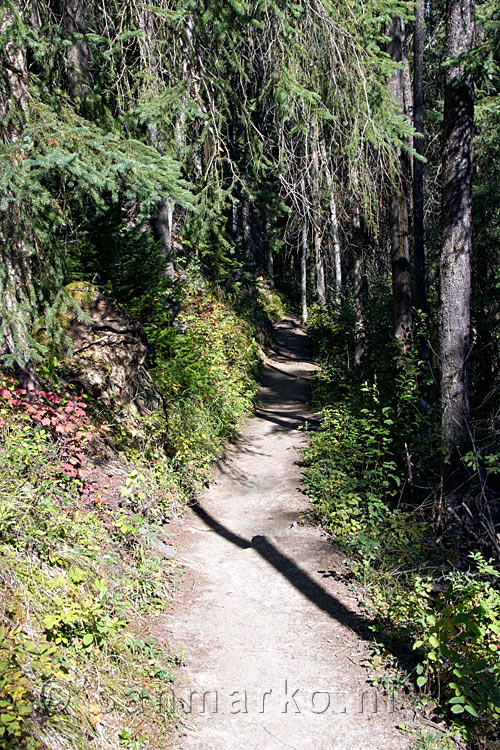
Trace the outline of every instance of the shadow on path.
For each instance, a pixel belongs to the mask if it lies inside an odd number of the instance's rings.
[[[411,650],[400,645],[396,648],[393,642],[382,633],[373,631],[370,627],[374,622],[352,611],[315,581],[291,559],[284,554],[275,546],[270,538],[265,536],[254,536],[251,541],[231,531],[218,521],[198,503],[189,506],[199,518],[216,533],[239,548],[244,549],[252,548],[277,571],[288,580],[291,585],[301,593],[318,608],[343,625],[348,627],[365,641],[374,641],[381,642],[406,668],[414,656]]]
[[[271,410],[261,408],[255,409],[255,417],[274,423],[279,429],[275,431],[290,430],[296,430],[300,427],[304,428],[307,426],[308,430],[316,429],[319,425],[319,421],[316,417],[306,416],[298,416],[291,412]]]
[[[189,506],[197,516],[201,519],[214,531],[222,537],[239,547],[243,549],[247,549],[252,547],[252,544],[242,537],[232,532],[216,520],[201,506],[196,502]]]

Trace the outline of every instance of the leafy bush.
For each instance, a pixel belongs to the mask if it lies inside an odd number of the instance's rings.
[[[417,637],[413,647],[423,656],[417,669],[418,675],[417,684],[422,687],[427,685],[435,692],[440,692],[441,703],[456,717],[466,713],[485,724],[489,724],[489,730],[494,733],[498,728],[500,712],[500,593],[498,587],[500,572],[479,553],[471,553],[472,567],[466,571],[453,571],[444,576],[445,589],[426,601],[427,605],[417,613],[416,629]]]
[[[153,746],[162,747],[171,717],[146,711],[140,718],[117,709],[107,714],[105,723],[103,706],[113,702],[126,706],[127,691],[139,682],[153,692],[161,690],[167,674],[171,676],[172,657],[164,647],[157,645],[153,675],[151,655],[131,648],[138,634],[147,632],[148,624],[141,611],[162,609],[168,604],[173,585],[173,568],[151,556],[138,535],[130,552],[114,536],[116,510],[98,484],[89,475],[90,440],[99,432],[89,422],[84,404],[64,394],[47,391],[35,393],[32,401],[10,381],[4,381],[0,397],[0,577],[2,592],[0,638],[0,749],[23,748],[109,748],[113,735],[123,730],[136,738],[140,722],[146,726]],[[143,584],[146,573],[154,572],[155,586]],[[122,513],[127,513],[127,495]]]
[[[500,572],[479,553],[472,553],[467,561],[454,557],[455,568],[448,552],[435,539],[430,517],[422,512],[427,500],[413,487],[427,484],[440,454],[435,449],[439,436],[431,408],[418,402],[422,386],[426,386],[417,356],[410,354],[404,357],[393,347],[390,361],[378,364],[369,381],[359,382],[349,369],[349,352],[353,339],[352,319],[348,306],[342,309],[314,310],[311,319],[311,335],[324,366],[316,379],[315,397],[321,419],[320,429],[312,433],[305,455],[305,483],[312,502],[311,514],[331,535],[333,541],[348,552],[350,573],[363,580],[367,600],[364,605],[374,621],[373,628],[405,644],[413,644],[415,662],[408,667],[417,689],[431,694],[439,710],[464,737],[472,738],[476,732],[497,742],[500,711]]]
[[[393,444],[394,413],[391,407],[381,405],[377,385],[370,386],[366,383],[360,388],[358,400],[351,399],[326,407],[320,412],[321,428],[312,434],[305,456],[306,465],[305,484],[313,503],[311,511],[324,528],[330,532],[337,542],[368,564],[388,567],[410,552],[427,526],[407,512],[393,505],[401,490],[401,481]]]
[[[251,327],[234,313],[227,305],[212,297],[204,289],[194,287],[187,296],[177,319],[177,328],[147,326],[146,331],[154,353],[151,373],[166,401],[167,420],[165,428],[165,448],[177,469],[205,478],[210,463],[253,404],[256,391],[255,371],[258,360],[258,349]]]
[[[277,290],[272,287],[261,277],[259,277],[257,287],[259,303],[264,313],[272,320],[279,320],[286,316],[286,305],[282,296]]]

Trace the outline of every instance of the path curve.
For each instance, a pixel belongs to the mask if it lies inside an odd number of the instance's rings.
[[[284,750],[389,750],[409,747],[410,742],[396,725],[412,723],[408,710],[402,707],[397,696],[389,701],[369,686],[363,665],[365,644],[362,618],[350,591],[332,575],[341,562],[319,529],[300,523],[300,517],[309,505],[301,487],[300,455],[307,435],[298,427],[314,419],[308,405],[309,380],[315,368],[308,349],[306,334],[294,319],[286,319],[275,326],[275,345],[263,371],[259,410],[245,422],[239,439],[229,450],[198,506],[190,509],[174,531],[174,540],[187,567],[187,577],[169,625],[171,644],[186,647],[187,653],[181,693],[189,711],[183,734],[174,745],[183,750]]]

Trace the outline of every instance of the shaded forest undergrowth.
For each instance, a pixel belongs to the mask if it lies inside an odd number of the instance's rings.
[[[133,418],[77,387],[66,370],[67,359],[56,349],[39,365],[40,388],[28,394],[9,375],[2,377],[0,395],[0,574],[2,578],[0,668],[0,747],[92,748],[101,747],[162,747],[183,706],[175,705],[175,670],[183,654],[172,653],[155,628],[183,574],[168,541],[168,524],[209,480],[211,464],[254,402],[260,351],[270,327],[269,314],[279,315],[283,306],[278,296],[262,285],[255,295],[223,300],[220,290],[190,276],[176,282],[176,328],[167,323],[172,310],[163,299],[165,319],[155,319],[153,305],[147,306],[149,355],[147,371],[164,406]]]
[[[260,349],[269,339],[270,321],[285,312],[279,295],[259,280],[255,294],[223,292],[191,271],[176,283],[175,328],[151,303],[142,310],[127,299],[127,306],[146,329],[149,348],[147,370],[163,406],[133,417],[85,392],[71,377],[67,358],[57,349],[38,366],[43,387],[29,395],[7,374],[1,380],[0,427],[2,432],[0,525],[3,625],[2,630],[0,698],[2,711],[0,747],[161,747],[183,709],[175,701],[175,671],[184,655],[172,652],[155,628],[183,574],[168,543],[168,524],[209,480],[211,464],[254,403]],[[358,372],[351,368],[356,341],[348,293],[341,306],[311,309],[309,333],[321,365],[313,390],[322,421],[307,450],[305,480],[314,518],[347,553],[347,574],[362,594],[375,639],[370,664],[373,683],[387,687],[387,666],[393,686],[408,691],[441,731],[443,747],[459,734],[472,747],[496,748],[499,705],[500,598],[497,568],[489,561],[487,535],[455,548],[436,534],[439,511],[439,417],[419,394],[432,386],[416,356],[395,367],[400,354],[378,324],[391,309],[374,300],[367,331],[379,356]],[[398,662],[387,650],[388,639],[399,649],[408,655]],[[472,473],[472,491],[480,494],[481,480]],[[490,477],[495,477],[494,453],[489,454]]]
[[[455,747],[457,732],[469,747],[498,748],[498,721],[500,714],[500,593],[498,568],[491,556],[493,547],[486,528],[469,530],[454,541],[439,535],[440,493],[440,410],[431,407],[432,378],[426,364],[415,353],[404,358],[390,339],[383,321],[391,314],[381,290],[370,299],[367,333],[378,358],[365,362],[362,371],[353,368],[356,339],[353,313],[347,295],[342,305],[311,311],[309,332],[322,367],[314,384],[315,402],[321,417],[320,429],[313,431],[305,457],[305,485],[312,502],[311,517],[331,535],[333,543],[347,553],[345,576],[355,581],[377,641],[370,661],[374,683],[385,685],[384,666],[392,663],[391,682],[414,696],[433,726],[440,728],[438,747]],[[481,503],[486,488],[494,487],[497,457],[490,436],[488,452],[474,444],[466,460],[470,467],[470,507]],[[406,653],[399,662],[386,650],[388,640],[394,644],[393,653]],[[429,392],[429,403],[420,394]]]

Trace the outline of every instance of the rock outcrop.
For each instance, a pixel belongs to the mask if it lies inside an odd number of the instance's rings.
[[[150,413],[160,406],[161,400],[144,366],[148,351],[145,340],[140,328],[114,304],[109,301],[95,285],[87,282],[73,282],[65,287],[68,298],[58,313],[59,320],[72,345],[64,359],[68,381],[75,383],[114,412],[121,413],[129,419]]]

